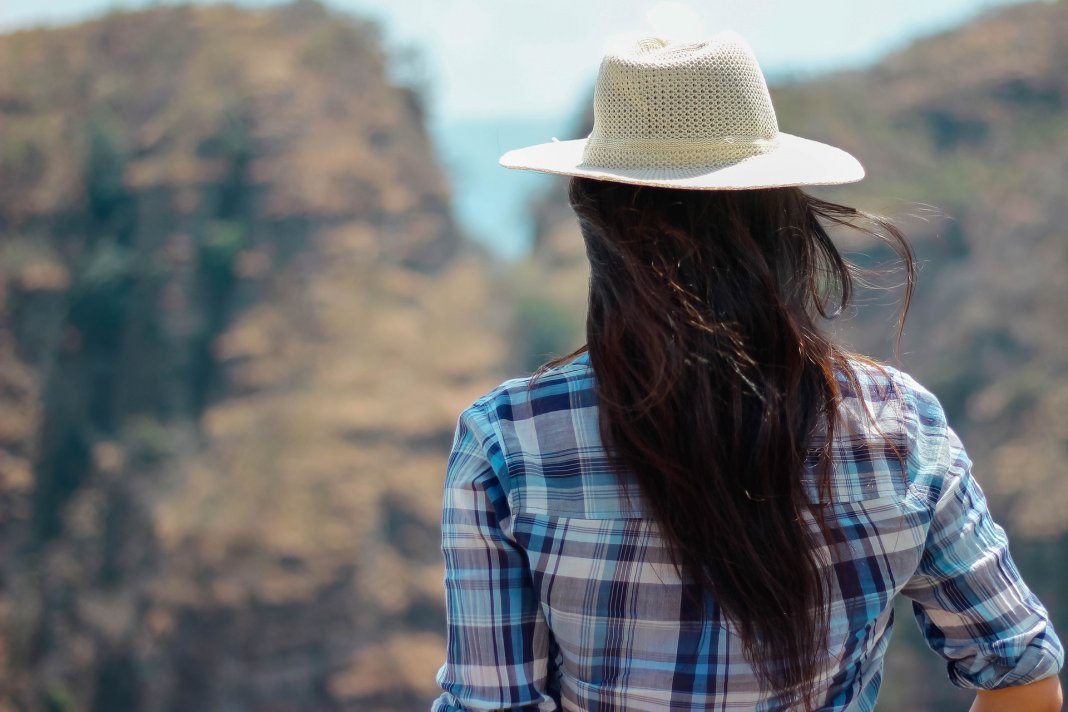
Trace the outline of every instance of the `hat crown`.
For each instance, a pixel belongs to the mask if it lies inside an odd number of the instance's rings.
[[[763,74],[750,47],[738,34],[723,33],[700,43],[673,44],[658,38],[643,39],[628,51],[608,53],[602,61],[595,90],[594,125],[585,156],[587,164],[612,168],[661,167],[684,167],[739,159],[772,149],[779,134],[776,116]]]
[[[638,185],[701,190],[733,190],[850,183],[864,178],[864,169],[854,156],[836,147],[780,131],[765,79],[749,45],[735,33],[722,33],[704,42],[673,43],[657,38],[646,38],[625,51],[609,52],[602,61],[595,91],[593,131],[587,138],[539,144],[506,152],[499,161],[505,167]]]

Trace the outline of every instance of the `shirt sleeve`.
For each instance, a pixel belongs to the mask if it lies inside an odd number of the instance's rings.
[[[1063,664],[1064,652],[1044,607],[1022,579],[1010,555],[1005,532],[991,517],[983,491],[970,473],[971,463],[957,435],[947,425],[944,413],[936,398],[913,381],[909,409],[910,426],[909,467],[912,486],[930,501],[932,519],[920,565],[902,592],[913,600],[913,610],[928,645],[946,660],[950,681],[958,687],[988,689],[1022,685],[1056,674]]]
[[[436,678],[444,693],[433,703],[432,712],[511,710],[556,712],[558,700],[548,691],[548,658],[551,638],[535,593],[525,553],[510,535],[510,509],[499,473],[504,466],[502,454],[476,404],[461,415],[448,463],[443,504],[442,534],[447,612],[446,660]]]

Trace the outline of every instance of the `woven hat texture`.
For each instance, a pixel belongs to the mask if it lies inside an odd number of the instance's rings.
[[[831,146],[781,132],[764,77],[749,45],[735,33],[723,33],[705,42],[677,44],[658,38],[645,38],[628,50],[607,54],[602,61],[595,89],[593,130],[587,139],[541,144],[505,153],[500,162],[505,167],[669,187],[717,189],[738,189],[795,185],[847,183],[862,179],[864,170],[854,156]]]

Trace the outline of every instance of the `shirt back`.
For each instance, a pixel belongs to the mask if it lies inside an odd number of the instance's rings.
[[[585,353],[572,362],[531,379],[510,380],[477,401],[461,415],[447,472],[442,522],[449,624],[447,659],[437,678],[444,691],[433,710],[785,710],[784,701],[762,686],[743,653],[741,638],[710,596],[689,596],[654,520],[643,505],[635,481],[611,466],[600,440],[594,375]],[[910,597],[927,642],[946,659],[953,684],[986,689],[1030,682],[1057,672],[1064,654],[1044,608],[1024,584],[1010,558],[1003,530],[991,520],[981,489],[970,474],[970,461],[933,395],[900,370],[854,362],[860,392],[841,375],[840,424],[831,447],[830,501],[824,508],[830,532],[817,555],[829,568],[829,630],[815,698],[823,710],[869,710],[874,707],[893,622],[893,599],[899,593]],[[818,438],[804,476],[809,498],[817,500]]]

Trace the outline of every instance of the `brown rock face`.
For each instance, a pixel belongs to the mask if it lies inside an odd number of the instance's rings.
[[[0,710],[41,709],[57,712],[226,710],[407,711],[428,706],[444,639],[438,529],[441,477],[457,412],[518,365],[529,367],[581,344],[586,268],[580,241],[560,196],[539,208],[539,250],[500,286],[483,258],[460,238],[448,212],[448,188],[431,155],[416,93],[389,85],[373,28],[302,0],[267,10],[166,6],[59,29],[23,31],[0,37],[0,666]],[[1064,2],[1013,8],[889,58],[877,67],[773,91],[783,129],[852,149],[869,168],[869,181],[827,196],[892,214],[912,234],[924,265],[906,340],[904,366],[942,397],[999,515],[1015,535],[1017,561],[1066,631],[1063,447],[1068,366],[1063,324],[1068,257],[1060,203],[1068,176],[1068,57],[1062,37],[1068,6]],[[933,658],[914,656],[915,636],[903,610],[882,696],[887,709],[934,710],[957,704]],[[865,305],[841,330],[861,350],[887,355],[887,307]],[[868,250],[842,235],[847,250]]]
[[[483,260],[461,242],[448,210],[448,187],[432,157],[415,93],[388,85],[376,36],[369,26],[303,1],[269,10],[185,6],[117,14],[66,29],[20,31],[0,38],[0,387],[0,615],[3,621],[0,709],[93,710],[410,710],[429,703],[444,640],[439,540],[440,481],[457,412],[500,378],[507,314],[495,302]]]

